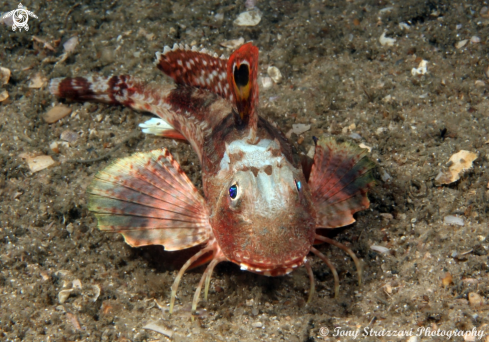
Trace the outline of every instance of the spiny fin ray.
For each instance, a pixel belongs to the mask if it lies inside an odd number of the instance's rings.
[[[367,190],[373,185],[374,181],[371,171],[376,165],[368,158],[366,150],[347,142],[338,143],[333,138],[323,137],[318,141],[310,176],[308,183],[310,187],[313,199],[317,208],[317,226],[323,228],[332,228],[344,226],[354,222],[353,213],[368,208],[370,204],[367,195]]]
[[[204,204],[204,200],[173,158],[166,148],[145,153],[138,153],[132,156],[119,159],[98,173],[95,177],[87,191],[89,195],[89,210],[95,213],[99,229],[109,231],[122,233],[127,243],[134,247],[139,246],[160,244],[164,246],[166,250],[178,250],[188,248],[203,243],[209,239],[211,229]]]
[[[176,45],[173,49],[165,47],[162,53],[160,52],[156,53],[156,58],[155,63],[158,69],[170,77],[178,84],[187,85],[205,89],[218,95],[226,99],[233,101],[233,99],[227,79],[227,59],[218,57],[205,49],[198,51],[194,48],[185,47]]]

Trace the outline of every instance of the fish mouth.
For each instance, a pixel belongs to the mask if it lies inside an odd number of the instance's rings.
[[[295,269],[303,265],[307,260],[306,256],[301,256],[286,260],[282,263],[278,264],[267,263],[262,261],[246,262],[235,262],[240,266],[241,270],[244,270],[263,275],[268,276],[279,276],[284,275],[290,273]]]

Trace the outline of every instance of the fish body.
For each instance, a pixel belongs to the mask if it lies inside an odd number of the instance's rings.
[[[174,85],[149,85],[130,76],[98,77],[52,79],[49,90],[56,96],[79,101],[91,101],[122,105],[155,114],[160,119],[153,119],[142,125],[145,133],[187,140],[196,152],[202,165],[203,198],[166,149],[137,154],[117,160],[96,175],[88,190],[89,208],[97,218],[99,229],[123,234],[126,242],[134,247],[159,244],[167,250],[179,250],[199,245],[203,248],[187,261],[178,274],[172,287],[170,312],[173,308],[177,287],[186,269],[209,262],[196,291],[193,302],[194,312],[204,283],[206,298],[213,269],[219,262],[230,261],[240,265],[241,269],[268,276],[284,275],[301,266],[305,266],[311,280],[310,299],[314,290],[313,278],[307,255],[312,252],[324,260],[333,271],[337,291],[338,281],[336,272],[325,256],[312,246],[319,242],[329,242],[347,251],[359,266],[358,260],[348,248],[316,233],[317,228],[334,228],[354,223],[353,213],[368,208],[367,190],[373,183],[371,171],[374,165],[366,155],[366,151],[347,143],[339,144],[330,138],[317,139],[314,160],[305,162],[298,157],[286,137],[271,123],[259,116],[258,99],[258,48],[247,42],[226,59],[202,50],[176,45],[156,54],[156,66],[175,81]]]

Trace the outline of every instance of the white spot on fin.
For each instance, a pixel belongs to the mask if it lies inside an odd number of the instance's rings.
[[[175,129],[169,123],[164,120],[157,118],[153,118],[141,124],[138,125],[142,128],[142,132],[146,134],[161,135],[163,135],[166,131]]]

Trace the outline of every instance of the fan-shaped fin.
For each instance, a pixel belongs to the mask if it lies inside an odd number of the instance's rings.
[[[323,228],[332,228],[344,226],[356,222],[352,215],[358,211],[369,208],[369,201],[367,197],[367,190],[373,185],[374,181],[371,171],[376,165],[367,157],[367,150],[346,142],[340,144],[331,138],[326,137],[318,140],[310,176],[308,181],[318,213],[317,226]]]
[[[137,153],[129,157],[119,159],[97,174],[88,189],[89,197],[89,209],[94,212],[97,218],[99,229],[122,233],[127,243],[133,246],[155,245],[159,244],[164,246],[166,250],[178,250],[188,248],[202,243],[208,240],[211,229],[202,197],[170,154],[166,149],[142,153]]]

